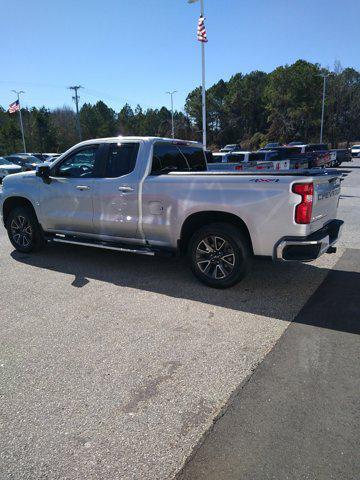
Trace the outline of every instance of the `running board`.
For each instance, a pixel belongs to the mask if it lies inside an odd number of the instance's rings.
[[[117,251],[122,252],[133,253],[145,255],[154,256],[155,252],[147,248],[139,249],[141,248],[132,248],[116,246],[103,242],[99,243],[95,242],[87,242],[81,241],[74,239],[69,239],[58,237],[54,237],[50,239],[53,242],[76,245],[84,246],[89,247],[94,247],[104,249]]]

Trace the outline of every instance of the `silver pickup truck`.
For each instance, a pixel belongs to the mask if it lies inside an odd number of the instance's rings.
[[[12,245],[20,252],[31,252],[41,249],[48,241],[153,255],[158,254],[187,254],[194,274],[205,284],[219,288],[231,287],[247,273],[252,255],[272,257],[274,261],[311,261],[326,252],[331,253],[338,238],[342,222],[336,218],[340,187],[340,174],[328,171],[301,173],[288,171],[275,173],[208,172],[204,152],[200,143],[161,138],[139,137],[116,137],[83,142],[68,150],[50,165],[40,165],[35,172],[25,172],[5,177],[0,200],[0,211]]]

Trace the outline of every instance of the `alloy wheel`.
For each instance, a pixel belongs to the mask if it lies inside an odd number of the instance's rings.
[[[196,249],[196,263],[199,269],[203,274],[212,279],[219,280],[227,278],[233,272],[235,265],[235,253],[233,248],[229,241],[220,236],[214,235],[208,235],[199,242]]]
[[[13,218],[10,225],[11,233],[13,239],[15,243],[22,247],[27,247],[32,243],[33,232],[32,227],[28,219],[22,215],[18,215],[17,217]]]

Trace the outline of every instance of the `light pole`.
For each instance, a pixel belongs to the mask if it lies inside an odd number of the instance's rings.
[[[332,75],[332,73],[324,73],[319,75],[319,76],[323,77],[323,85],[322,104],[321,124],[320,137],[320,143],[324,142],[323,141],[323,135],[324,115],[325,106],[326,86],[326,78]]]
[[[176,137],[175,136],[174,121],[174,116],[173,99],[173,95],[178,92],[176,91],[169,91],[165,93],[168,94],[169,94],[171,98],[171,110],[172,128],[172,138]]]
[[[22,91],[10,90],[17,95],[18,102],[19,106],[19,116],[20,126],[21,130],[24,153],[26,153],[26,146],[24,132],[22,117],[20,99],[20,95],[25,93],[26,92]]]

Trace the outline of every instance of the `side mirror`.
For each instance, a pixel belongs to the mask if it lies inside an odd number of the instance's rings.
[[[50,165],[45,164],[43,165],[38,165],[36,168],[36,176],[37,176],[43,179],[45,183],[50,183]]]

